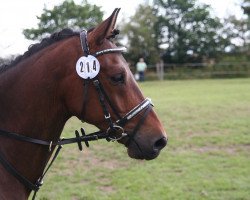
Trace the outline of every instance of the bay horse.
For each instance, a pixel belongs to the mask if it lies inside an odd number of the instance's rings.
[[[115,9],[111,16],[94,28],[88,31],[75,32],[70,29],[65,29],[54,34],[29,48],[23,55],[17,58],[8,66],[0,67],[0,178],[0,200],[22,200],[27,199],[33,190],[37,192],[42,183],[42,178],[47,171],[48,159],[54,160],[59,151],[56,147],[64,144],[76,142],[81,150],[83,141],[88,146],[89,141],[103,138],[115,141],[125,145],[131,158],[150,160],[156,158],[167,143],[167,137],[163,127],[152,107],[150,99],[144,97],[132,75],[126,62],[121,53],[125,51],[123,47],[117,47],[112,40],[119,32],[115,27],[117,17],[120,9]],[[67,120],[73,116],[97,127],[101,130],[86,136],[81,128],[82,136],[77,130],[75,138],[60,140],[60,136]]]

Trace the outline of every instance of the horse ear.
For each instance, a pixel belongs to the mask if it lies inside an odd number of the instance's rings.
[[[94,42],[98,45],[102,44],[105,38],[110,38],[110,36],[114,34],[113,31],[115,27],[116,22],[120,9],[121,8],[116,8],[111,15],[111,16],[104,21],[95,28],[94,29],[94,30],[90,32],[91,38],[93,38]]]

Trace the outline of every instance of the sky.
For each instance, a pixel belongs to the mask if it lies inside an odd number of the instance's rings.
[[[0,7],[0,57],[6,57],[10,55],[23,54],[34,41],[26,40],[22,33],[23,29],[28,28],[35,28],[38,22],[37,16],[40,16],[42,12],[45,4],[49,10],[63,1],[63,0],[20,0],[10,0],[4,1],[2,0]],[[120,14],[118,18],[118,21],[125,17],[133,15],[136,9],[139,4],[145,2],[145,0],[92,0],[88,0],[89,3],[98,5],[102,7],[101,9],[104,13],[104,18],[108,17],[116,7],[121,8]],[[222,18],[228,16],[230,13],[239,17],[242,15],[242,12],[239,5],[242,0],[198,0],[199,2],[204,3],[211,5],[214,11],[213,14],[217,16]],[[76,3],[81,3],[83,0],[75,0]],[[149,0],[147,0],[147,2],[152,2]]]

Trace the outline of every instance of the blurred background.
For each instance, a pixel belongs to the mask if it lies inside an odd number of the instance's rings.
[[[34,1],[27,0],[22,2],[10,0],[2,4],[0,10],[0,32],[1,36],[0,45],[0,63],[7,63],[19,54],[23,54],[27,50],[30,45],[55,32],[67,27],[78,30],[91,28],[105,18],[109,16],[115,7],[122,7],[119,19],[118,27],[121,31],[117,42],[127,47],[129,51],[125,56],[130,65],[132,71],[135,71],[135,65],[142,56],[149,67],[147,74],[148,79],[167,79],[190,78],[233,77],[242,77],[249,76],[250,42],[249,18],[250,12],[249,0],[228,0],[224,1],[200,0],[187,0],[183,1],[173,0],[166,1],[158,0],[139,0],[128,3],[125,1],[114,2],[110,1],[69,1],[57,0],[52,2],[44,0]],[[163,67],[164,71],[158,69]]]

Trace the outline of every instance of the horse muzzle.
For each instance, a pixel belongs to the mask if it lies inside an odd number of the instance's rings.
[[[133,139],[127,138],[129,137],[124,138],[120,141],[118,142],[125,144],[125,145],[127,148],[128,155],[132,158],[136,159],[140,159],[151,160],[157,158],[163,148],[167,145],[167,141],[168,141],[167,137],[163,136],[160,137],[155,139],[151,138],[150,139],[149,141],[145,141],[148,139],[144,138],[140,138],[140,133],[138,133],[138,138],[137,136],[132,138]],[[165,134],[161,134],[159,135],[163,135]]]

